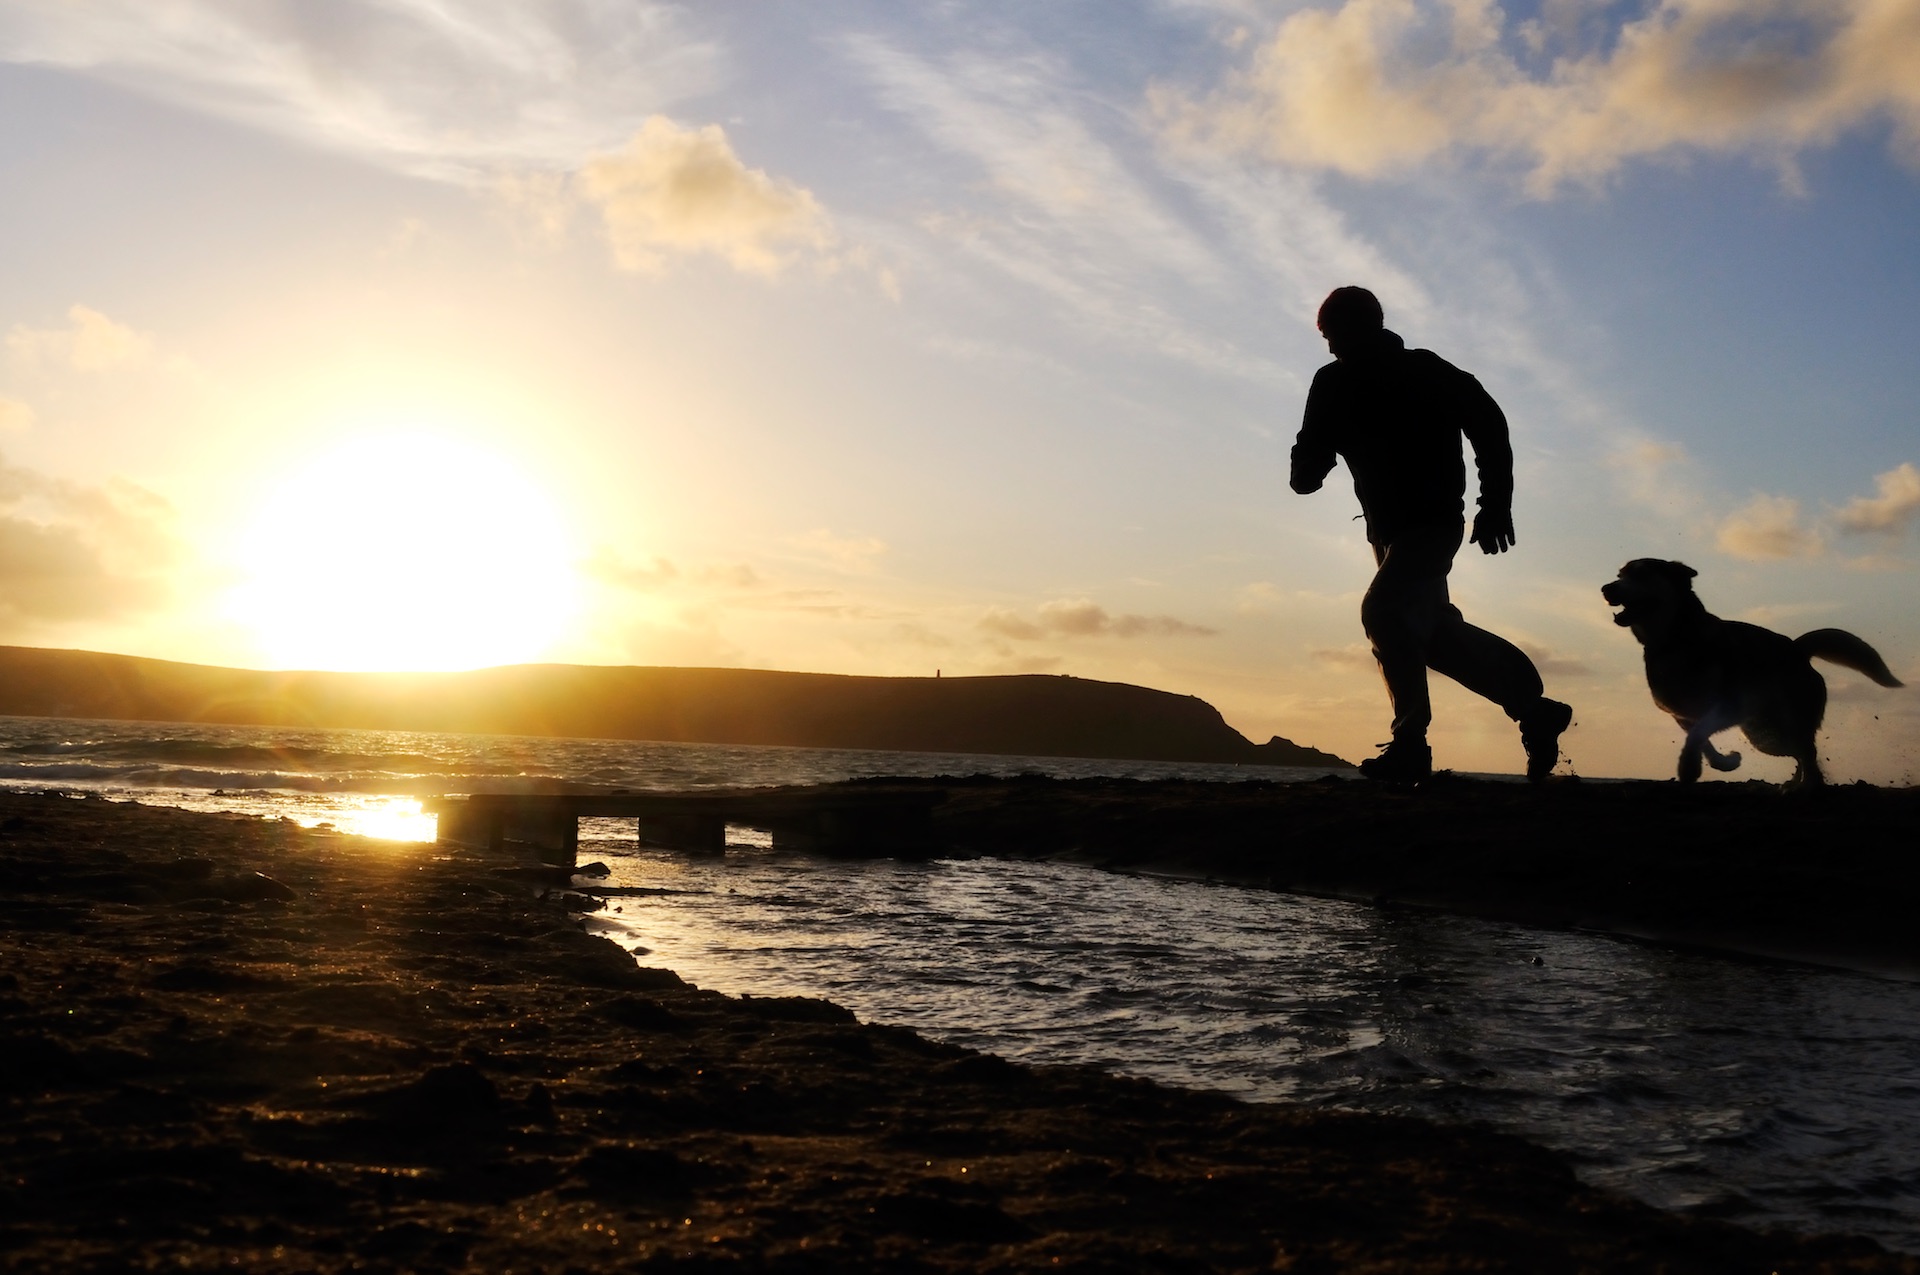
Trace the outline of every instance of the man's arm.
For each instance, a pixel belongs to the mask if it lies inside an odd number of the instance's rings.
[[[1309,391],[1302,425],[1291,452],[1290,486],[1297,494],[1308,494],[1319,490],[1336,461],[1328,402],[1329,396],[1323,377],[1325,369],[1317,375]]]
[[[1475,377],[1461,371],[1460,419],[1462,432],[1472,445],[1480,488],[1478,507],[1470,539],[1487,554],[1505,553],[1516,541],[1512,519],[1513,459],[1507,422],[1502,410]]]

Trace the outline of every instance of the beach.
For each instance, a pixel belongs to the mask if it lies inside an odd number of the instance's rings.
[[[1662,1212],[1582,1186],[1560,1159],[1520,1140],[1468,1127],[1234,1101],[1071,1068],[1026,1068],[855,1019],[824,1000],[727,997],[693,988],[587,933],[529,862],[459,848],[362,840],[274,821],[55,795],[0,796],[0,894],[7,958],[0,980],[6,1110],[0,1260],[12,1269],[487,1270],[848,1270],[1915,1271],[1920,1263],[1858,1239],[1770,1235]]]

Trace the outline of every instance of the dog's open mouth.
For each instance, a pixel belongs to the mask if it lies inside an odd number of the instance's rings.
[[[1629,598],[1620,595],[1624,592],[1620,587],[1620,582],[1616,580],[1603,586],[1601,592],[1604,600],[1611,606],[1620,608],[1613,617],[1614,624],[1625,627],[1633,623]]]

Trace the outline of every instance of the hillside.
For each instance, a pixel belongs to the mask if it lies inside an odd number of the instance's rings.
[[[453,673],[261,672],[80,651],[0,646],[0,715],[433,731],[718,743],[1312,766],[1347,766],[1338,757],[1276,737],[1264,745],[1251,744],[1201,699],[1125,684],[1043,675],[946,678],[884,678],[737,669],[518,665]]]

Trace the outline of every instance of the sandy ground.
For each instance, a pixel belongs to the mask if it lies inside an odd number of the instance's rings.
[[[1920,1260],[1888,1256],[1861,1239],[1796,1239],[1672,1216],[1582,1187],[1551,1153],[1486,1131],[1237,1103],[1078,1070],[1025,1068],[870,1025],[823,1001],[729,998],[694,989],[589,935],[515,870],[471,851],[355,840],[268,822],[55,796],[0,795],[0,1265],[16,1270],[815,1271],[1920,1272]],[[956,797],[947,826],[992,813]]]

